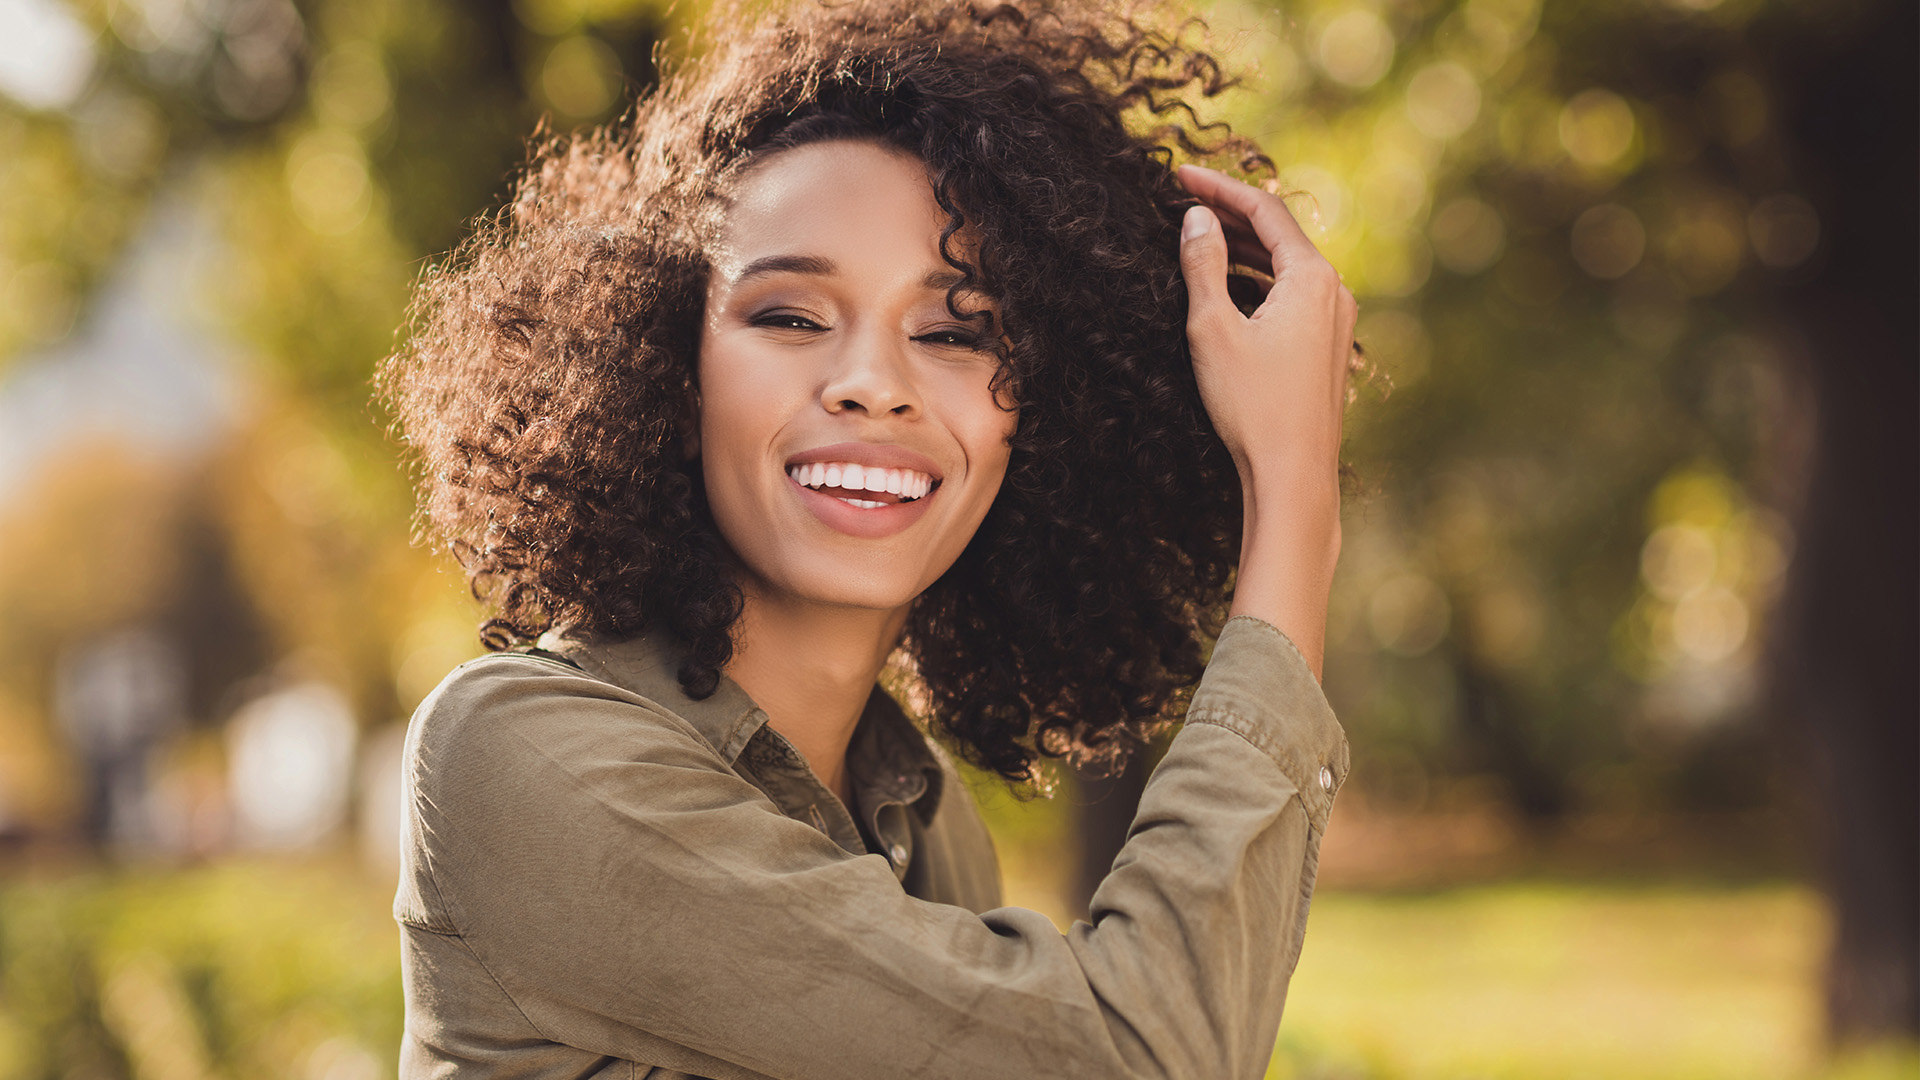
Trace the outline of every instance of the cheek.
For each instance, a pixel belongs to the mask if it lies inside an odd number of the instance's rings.
[[[778,413],[785,390],[771,374],[775,368],[756,363],[751,351],[723,337],[704,337],[698,366],[699,402],[696,424],[704,456],[732,459],[747,451]]]
[[[704,341],[699,366],[699,405],[695,420],[701,470],[715,517],[725,519],[762,478],[765,450],[776,434],[780,416],[782,387],[774,380],[757,376],[752,358],[722,341]]]
[[[1017,427],[1018,411],[1003,407],[1009,403],[992,395],[988,379],[975,377],[958,400],[966,402],[966,407],[953,417],[951,423],[966,452],[970,468],[983,483],[978,485],[982,514],[986,505],[991,503],[1003,481],[1011,453],[1009,442]]]

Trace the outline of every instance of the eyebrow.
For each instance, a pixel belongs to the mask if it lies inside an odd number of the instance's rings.
[[[820,256],[798,255],[772,255],[753,260],[732,280],[736,286],[754,277],[780,273],[793,273],[814,276],[830,276],[838,272],[838,266],[831,260]],[[922,287],[931,290],[945,291],[965,279],[960,272],[950,269],[938,269],[929,272],[922,280]]]
[[[950,269],[930,271],[923,279],[922,283],[923,287],[932,290],[945,291],[965,280],[964,275],[958,271]]]
[[[772,255],[753,260],[734,278],[734,284],[738,285],[754,277],[778,273],[794,273],[818,276],[829,276],[837,272],[837,266],[830,260],[822,257],[801,255]]]

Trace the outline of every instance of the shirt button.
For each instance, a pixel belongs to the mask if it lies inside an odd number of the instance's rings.
[[[892,862],[897,865],[904,865],[907,858],[907,852],[903,844],[895,843],[889,848],[888,855]]]
[[[1324,792],[1332,793],[1334,785],[1334,777],[1330,767],[1323,766],[1318,775],[1318,781]]]

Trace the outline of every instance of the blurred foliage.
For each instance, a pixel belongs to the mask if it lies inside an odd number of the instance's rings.
[[[369,1080],[393,1074],[403,1013],[393,927],[380,889],[353,868],[319,863],[234,864],[186,873],[159,871],[62,875],[56,880],[15,882],[0,889],[0,1078],[148,1077],[196,1080],[217,1077],[286,1077],[304,1080]]]
[[[1831,5],[1695,0],[1540,5],[1534,0],[1303,0],[1278,7],[1224,0],[1204,12],[1249,85],[1222,113],[1264,143],[1319,242],[1363,298],[1362,339],[1386,376],[1355,410],[1349,451],[1374,490],[1354,508],[1332,621],[1329,687],[1378,769],[1357,774],[1384,799],[1421,806],[1453,776],[1493,775],[1510,801],[1537,818],[1591,806],[1685,806],[1684,759],[1752,713],[1752,663],[1791,536],[1770,506],[1782,482],[1763,450],[1793,418],[1762,311],[1773,289],[1819,258],[1819,214],[1803,195],[1752,40],[1834,15]],[[680,50],[698,7],[633,0],[182,2],[95,0],[65,8],[91,32],[93,72],[64,108],[0,108],[0,359],[70,333],[88,294],[161,194],[186,189],[225,231],[222,267],[204,286],[247,357],[254,402],[200,495],[275,658],[294,656],[345,684],[372,723],[403,716],[438,666],[472,649],[452,577],[403,552],[408,494],[367,393],[370,369],[392,345],[413,276],[498,201],[537,121],[560,127],[607,118],[655,75],[655,49]],[[43,650],[81,634],[109,608],[52,602],[34,577],[5,592],[48,616],[32,625]],[[29,512],[58,533],[101,518],[45,501]],[[1765,797],[1754,776],[1715,790]],[[11,683],[24,713],[37,706],[31,688]],[[1687,490],[1713,505],[1675,508]]]
[[[1360,336],[1384,376],[1360,394],[1347,447],[1370,491],[1352,507],[1330,626],[1327,686],[1356,746],[1356,787],[1342,803],[1418,813],[1495,800],[1544,823],[1571,812],[1656,813],[1770,800],[1754,720],[1755,662],[1793,535],[1781,518],[1806,436],[1772,303],[1823,262],[1823,179],[1781,130],[1780,43],[1823,40],[1863,10],[1861,0],[1217,0],[1200,8],[1250,88],[1220,111],[1269,150],[1293,206],[1363,300]],[[182,462],[104,436],[58,449],[0,515],[0,824],[70,828],[78,782],[50,715],[52,672],[66,650],[120,624],[158,624],[188,644],[193,726],[173,756],[217,776],[215,726],[269,673],[291,669],[340,684],[368,727],[395,723],[474,643],[475,610],[451,570],[408,543],[410,498],[367,381],[404,321],[409,282],[501,200],[531,133],[609,119],[656,76],[656,56],[686,55],[698,0],[14,0],[79,28],[70,93],[0,101],[0,370],[28,371],[88,327],[95,298],[157,206],[182,200],[221,230],[218,267],[197,284],[241,357],[242,411],[209,453]],[[1538,1045],[1443,1063],[1482,1075],[1799,1075],[1812,1067],[1804,1031],[1756,1027],[1805,995],[1817,923],[1802,893],[1600,898],[1513,890],[1450,895],[1431,907],[1320,897],[1276,1076],[1425,1076],[1443,1064],[1405,1047],[1461,1047],[1459,1016],[1417,1012],[1414,999],[1474,1003],[1516,1038],[1545,1038],[1508,1014],[1589,1019],[1601,1030],[1691,1023],[1748,993],[1760,1011],[1685,1029],[1672,1062],[1623,1035],[1618,1056],[1584,1062]],[[387,1073],[400,1009],[384,895],[312,868],[266,864],[168,875],[97,876],[0,888],[0,1075],[286,1075],[343,1078]],[[983,790],[1021,901],[1056,912],[1069,797],[1052,810]],[[1528,1000],[1414,984],[1435,970],[1487,973],[1454,930],[1464,918],[1499,925],[1498,941],[1540,945]],[[1654,1011],[1622,990],[1667,978],[1634,943],[1679,943],[1695,962]],[[1587,963],[1650,966],[1578,994]],[[1715,1040],[1731,1055],[1688,1072],[1693,1048]]]
[[[1336,1077],[1375,1080],[1428,1077],[1639,1077],[1651,1080],[1777,1080],[1811,1076],[1888,1080],[1915,1075],[1920,1056],[1893,1047],[1831,1062],[1822,1061],[1814,984],[1828,927],[1817,897],[1803,888],[1679,886],[1641,888],[1520,882],[1415,895],[1316,893],[1309,942],[1289,990],[1287,1015],[1268,1076],[1277,1080]]]
[[[493,207],[537,122],[568,124],[617,112],[628,86],[650,82],[657,17],[649,4],[346,2],[294,7],[283,0],[77,3],[35,5],[87,27],[89,69],[72,100],[39,110],[0,97],[0,371],[86,328],[87,302],[152,214],[173,202],[218,225],[220,257],[196,287],[244,358],[242,414],[206,459],[180,463],[109,436],[62,448],[0,512],[0,592],[20,615],[0,630],[0,816],[43,828],[71,821],[74,782],[51,725],[51,674],[63,652],[120,623],[159,623],[185,637],[195,668],[195,722],[217,724],[247,694],[250,678],[289,671],[341,684],[370,725],[398,721],[451,665],[475,652],[474,615],[455,574],[407,542],[411,493],[369,394],[369,375],[403,323],[408,286],[427,258],[454,245],[469,220]]]
[[[1764,315],[1771,297],[1819,258],[1818,216],[1797,185],[1805,181],[1774,123],[1773,92],[1756,45],[1832,11],[1806,4],[1697,0],[1542,5],[1531,0],[1363,4],[1334,0],[1282,8],[1221,4],[1214,16],[1261,65],[1233,120],[1262,137],[1311,232],[1363,299],[1359,336],[1392,384],[1389,395],[1364,395],[1351,421],[1349,451],[1376,491],[1353,511],[1331,624],[1328,688],[1366,758],[1387,762],[1374,793],[1420,804],[1436,789],[1422,773],[1495,775],[1510,803],[1537,819],[1592,808],[1658,810],[1688,805],[1686,758],[1729,740],[1755,742],[1753,665],[1792,536],[1771,505],[1784,499],[1778,434],[1797,417],[1783,393],[1782,349]],[[1763,769],[1716,795],[1765,800]]]
[[[1818,961],[1825,925],[1815,898],[1801,887],[1606,887],[1519,883],[1411,895],[1321,892],[1269,1077],[1392,1080],[1430,1076],[1692,1078],[1883,1080],[1912,1075],[1914,1056],[1891,1051],[1822,1067],[1808,975]],[[392,1075],[400,1034],[401,1000],[387,882],[325,859],[234,863],[197,869],[29,877],[0,886],[0,1079],[65,1077],[285,1077],[300,1080],[369,1080]]]

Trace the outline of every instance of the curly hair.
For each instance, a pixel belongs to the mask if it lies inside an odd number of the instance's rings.
[[[974,764],[1025,781],[1041,756],[1110,768],[1178,713],[1203,669],[1203,643],[1218,632],[1241,539],[1240,481],[1200,402],[1188,351],[1177,229],[1191,199],[1172,173],[1176,153],[1271,172],[1254,145],[1190,107],[1234,85],[1192,21],[1172,29],[1063,0],[992,3],[856,0],[772,16],[676,73],[614,125],[538,142],[511,201],[418,285],[408,343],[383,365],[380,382],[416,459],[423,530],[454,553],[491,613],[480,634],[489,649],[515,647],[556,626],[612,636],[664,629],[685,648],[679,680],[692,697],[710,695],[731,655],[743,600],[684,442],[693,400],[715,194],[754,162],[787,148],[832,139],[867,138],[922,160],[947,221],[940,250],[964,278],[948,296],[975,289],[1000,301],[1000,382],[1020,404],[1007,475],[993,506],[957,562],[913,604],[903,644],[927,724]],[[1246,306],[1265,290],[1239,272],[1229,283]]]

